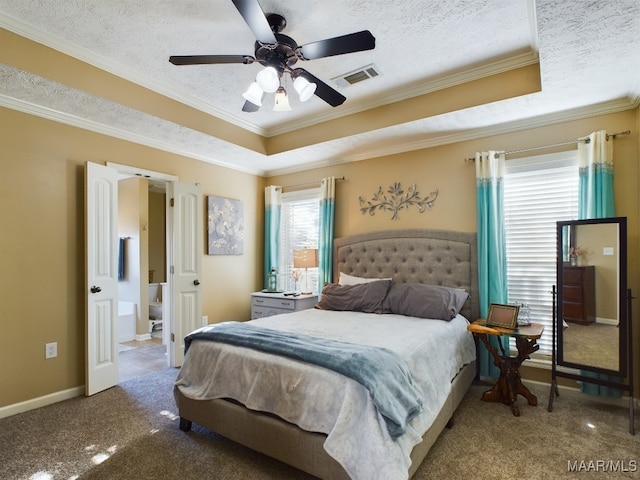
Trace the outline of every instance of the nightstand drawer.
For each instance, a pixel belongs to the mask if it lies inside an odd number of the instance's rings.
[[[289,310],[294,310],[295,306],[294,300],[290,299],[277,298],[261,297],[253,297],[252,306],[256,307],[269,308],[273,308]]]
[[[311,308],[318,302],[318,295],[310,295],[286,296],[282,293],[275,293],[257,292],[252,294],[251,307],[251,318],[254,319],[266,317],[274,315],[294,312]]]
[[[254,319],[266,317],[280,314],[285,313],[289,313],[293,310],[288,310],[271,307],[259,307],[253,306],[251,313],[251,318]]]

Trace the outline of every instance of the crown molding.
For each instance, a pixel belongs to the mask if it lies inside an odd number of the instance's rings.
[[[444,76],[401,89],[384,96],[377,96],[368,100],[341,106],[339,113],[332,110],[313,116],[312,118],[292,121],[266,130],[264,135],[268,138],[288,133],[346,116],[359,113],[441,90],[520,68],[539,63],[539,58],[537,52],[528,52],[508,58],[496,61],[453,74]]]
[[[629,97],[633,103],[634,107],[634,108],[640,106],[640,94],[637,92],[640,92],[640,75],[639,75],[637,80],[632,91],[629,95]]]
[[[265,130],[217,108],[192,96],[183,94],[157,78],[144,75],[123,65],[89,50],[74,44],[60,37],[36,28],[31,25],[4,13],[0,18],[0,27],[77,59],[83,62],[122,78],[133,83],[146,88],[198,110],[221,119],[256,134],[265,135]]]
[[[417,150],[478,139],[493,136],[505,134],[579,120],[591,117],[620,112],[635,108],[629,98],[614,101],[542,116],[476,129],[468,130],[464,132],[407,143],[384,149],[377,149],[373,156],[369,152],[350,157],[349,161],[359,161],[381,156],[392,155]]]
[[[187,150],[174,144],[131,132],[120,128],[107,125],[103,123],[97,122],[26,101],[0,94],[0,106],[54,121],[60,123],[131,142],[197,160],[238,171],[255,175],[264,176],[266,170],[246,168]]]
[[[639,97],[622,99],[558,113],[476,129],[454,134],[427,138],[413,142],[396,143],[384,148],[377,148],[373,151],[337,158],[328,159],[286,168],[271,170],[246,168],[187,150],[170,143],[97,122],[26,101],[0,94],[0,106],[2,106],[50,120],[139,144],[230,169],[264,177],[296,173],[313,169],[393,155],[424,149],[536,128],[634,109],[638,107]]]
[[[192,152],[172,144],[93,121],[46,107],[0,94],[0,106],[2,106],[50,120],[139,144],[230,169],[264,177],[296,173],[309,170],[397,154],[483,138],[536,128],[634,109],[638,107],[638,98],[627,98],[583,108],[482,128],[454,134],[429,138],[413,142],[393,144],[386,148],[378,148],[374,151],[343,157],[338,159],[334,158],[281,169],[271,170],[245,168]]]
[[[347,163],[360,161],[452,144],[505,134],[579,120],[595,116],[599,116],[634,109],[638,106],[638,98],[625,98],[590,106],[518,121],[509,122],[488,127],[469,130],[455,134],[432,137],[413,142],[397,143],[384,148],[377,148],[373,151],[366,152],[337,159],[335,158],[294,167],[267,171],[265,177],[297,173],[311,169],[322,168]]]
[[[381,156],[397,154],[417,150],[494,136],[514,133],[523,130],[527,130],[579,120],[591,117],[620,112],[634,108],[629,99],[620,99],[615,101],[600,104],[532,118],[523,120],[510,122],[454,134],[408,143],[387,149],[380,149],[376,151],[374,156],[368,154],[354,155],[348,161],[359,161]]]

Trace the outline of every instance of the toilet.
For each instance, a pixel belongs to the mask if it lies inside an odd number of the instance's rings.
[[[166,287],[166,283],[149,283],[149,319],[150,331],[161,328],[162,327],[163,313],[163,299],[164,287]]]

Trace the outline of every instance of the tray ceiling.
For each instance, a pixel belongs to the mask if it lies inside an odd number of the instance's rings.
[[[152,1],[131,2],[127,0],[100,1],[4,0],[0,6],[0,27],[47,46],[186,105],[221,124],[261,140],[253,145],[179,119],[136,107],[135,102],[119,101],[95,93],[89,85],[75,84],[18,65],[8,57],[0,66],[0,104],[206,161],[265,176],[431,146],[638,106],[640,91],[640,3],[633,0],[599,2],[546,0],[444,0],[389,2],[381,0],[305,2],[260,0],[264,12],[280,14],[288,20],[284,33],[302,44],[366,29],[377,38],[374,50],[307,61],[300,65],[347,97],[345,104],[333,108],[315,96],[301,104],[289,83],[292,112],[272,112],[268,96],[259,112],[242,113],[242,95],[261,67],[257,64],[174,66],[167,61],[170,55],[213,54],[253,54],[255,38],[230,0]],[[461,97],[455,88],[539,64],[541,89],[509,93],[498,99],[481,96],[486,89],[477,88],[478,99]],[[338,86],[332,79],[373,63],[381,75],[347,87]],[[443,102],[441,111],[428,107]],[[410,112],[416,106],[422,113]]]

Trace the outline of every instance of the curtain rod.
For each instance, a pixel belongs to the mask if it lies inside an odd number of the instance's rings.
[[[299,184],[282,186],[276,187],[281,189],[290,188],[295,188],[318,185],[322,182],[320,181],[314,181],[316,182],[311,182]],[[344,176],[340,177],[336,177],[335,180],[337,181],[341,181],[346,180]]]
[[[561,146],[573,144],[583,141],[586,143],[590,142],[590,138],[586,137],[584,138],[580,138],[576,140],[570,141],[554,144],[533,147],[505,152],[504,154],[507,155],[526,152],[531,151],[556,147]],[[607,140],[610,138],[615,138],[620,135],[627,135],[631,133],[629,129],[624,131],[618,132],[611,134],[607,134]],[[464,158],[464,162],[475,162],[475,158]]]

